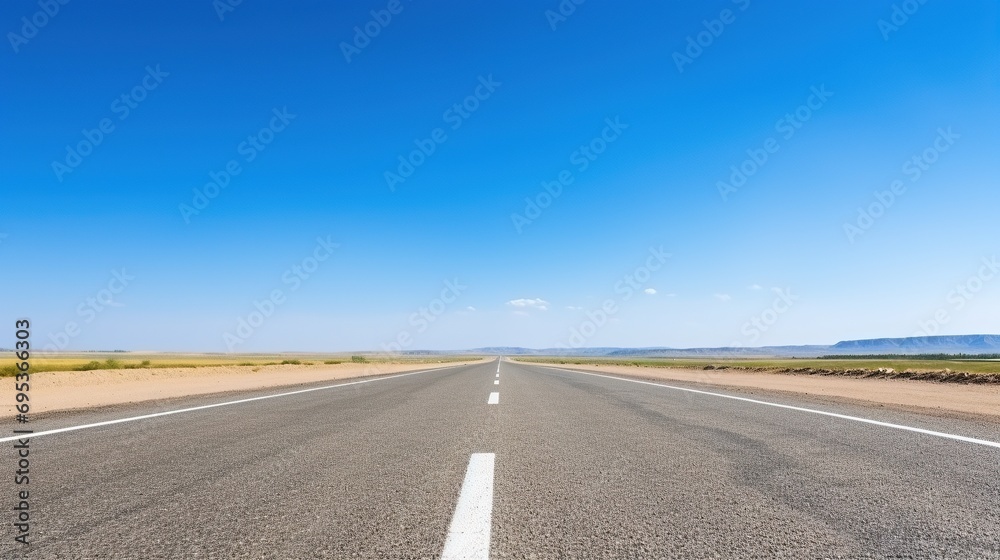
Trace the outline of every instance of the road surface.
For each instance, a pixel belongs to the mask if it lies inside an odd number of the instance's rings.
[[[14,543],[14,441],[7,441],[7,521],[0,557],[55,558],[561,558],[1000,558],[1000,446],[1000,428],[987,420],[953,419],[790,396],[675,384],[668,387],[503,360],[378,378],[335,386],[295,387],[309,391],[245,401],[282,392],[271,390],[49,415],[32,424],[30,497],[30,549]],[[47,434],[43,431],[138,417],[150,417]]]

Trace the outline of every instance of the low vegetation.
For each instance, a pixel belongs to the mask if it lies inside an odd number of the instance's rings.
[[[821,356],[821,359],[831,359],[835,360],[839,359],[870,360],[884,360],[889,359],[900,360],[952,360],[956,361],[977,360],[1000,360],[1000,354],[949,354],[937,353],[935,354],[917,354],[913,355],[899,354],[847,355],[831,355]]]
[[[609,365],[643,367],[710,369],[733,369],[790,373],[851,373],[878,372],[882,370],[890,370],[903,376],[907,374],[938,374],[1000,375],[1000,361],[988,359],[952,355],[944,358],[916,356],[890,356],[878,357],[856,356],[852,357],[834,356],[801,359],[794,358],[754,359],[731,358],[727,359],[691,359],[655,358],[634,360],[558,357],[514,357],[514,361],[555,364],[582,365]]]

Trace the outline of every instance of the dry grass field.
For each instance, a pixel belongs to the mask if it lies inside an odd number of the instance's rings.
[[[738,358],[720,359],[674,359],[670,358],[620,359],[553,357],[517,357],[513,360],[527,362],[570,365],[592,365],[698,369],[746,369],[756,371],[770,371],[786,373],[849,373],[876,372],[880,369],[891,369],[898,374],[909,372],[918,374],[933,373],[964,373],[989,376],[1000,374],[1000,360],[895,358],[875,359],[801,359],[788,358],[762,359],[742,359]]]
[[[330,365],[344,363],[414,364],[425,364],[444,363],[471,360],[470,356],[389,356],[382,354],[309,354],[294,353],[272,354],[212,354],[178,353],[87,352],[83,353],[34,353],[30,359],[32,373],[128,369],[172,368],[193,368],[213,366],[264,366],[287,365]],[[11,363],[0,365],[0,377],[14,376],[17,368]]]

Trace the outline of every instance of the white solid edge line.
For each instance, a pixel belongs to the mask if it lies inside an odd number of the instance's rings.
[[[491,525],[495,463],[495,453],[473,453],[470,458],[460,494],[449,529],[441,558],[445,560],[489,559],[490,550]]]
[[[547,368],[575,373],[672,389],[682,391],[730,399],[763,405],[832,417],[917,433],[991,447],[1000,448],[1000,443],[991,441],[891,423],[830,412],[736,396],[645,381],[568,369],[539,366]]]
[[[499,393],[497,392],[491,392],[488,399],[488,403],[486,404],[498,404],[499,402]]]
[[[26,434],[22,434],[0,438],[0,443],[22,439],[37,438],[43,436],[116,424],[182,413],[269,399],[353,385],[392,379],[461,366],[446,366],[412,372],[336,384],[255,397],[180,409],[88,424],[61,428]]]

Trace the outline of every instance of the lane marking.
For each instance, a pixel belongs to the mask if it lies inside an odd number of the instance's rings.
[[[592,376],[665,388],[699,394],[724,398],[796,411],[804,412],[853,421],[943,438],[996,448],[1000,449],[1000,443],[987,440],[952,434],[908,426],[830,412],[736,396],[646,381],[560,368],[553,368],[545,366],[538,366],[557,370]]]
[[[499,385],[499,380],[497,379],[498,380],[494,380],[494,385]]]
[[[230,401],[143,415],[82,425],[61,428],[37,432],[25,435],[4,437],[0,438],[0,443],[22,439],[33,439],[44,436],[104,426],[147,419],[232,405],[306,393],[354,385],[393,379],[462,366],[445,366],[442,367],[388,376],[305,389]]]
[[[500,377],[498,372],[496,375],[496,378],[499,378]]]
[[[499,393],[497,392],[491,392],[488,399],[488,403],[486,404],[498,404],[499,400]]]
[[[468,560],[479,559],[488,560],[490,549],[491,523],[495,466],[495,453],[473,453],[470,458],[460,494],[452,519],[441,558],[445,560]]]

